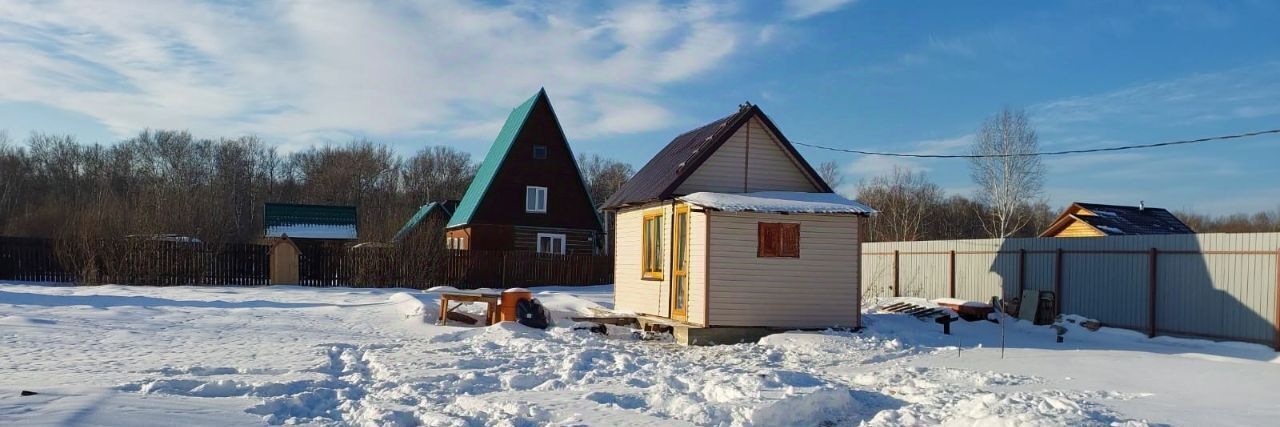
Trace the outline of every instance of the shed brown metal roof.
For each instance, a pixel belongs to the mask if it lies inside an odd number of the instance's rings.
[[[778,138],[780,143],[796,161],[808,178],[827,194],[834,191],[805,160],[758,106],[746,102],[734,113],[684,133],[676,137],[656,155],[603,204],[602,209],[615,210],[626,206],[673,198],[674,192],[685,180],[741,127],[755,116]]]

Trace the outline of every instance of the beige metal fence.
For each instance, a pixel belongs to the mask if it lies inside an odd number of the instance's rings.
[[[986,302],[994,295],[1012,299],[1026,289],[1054,291],[1059,296],[1061,311],[1095,318],[1111,326],[1141,330],[1152,336],[1159,334],[1194,336],[1265,343],[1280,348],[1280,233],[1123,236],[1088,238],[1042,238],[866,243],[862,249],[862,282],[864,299],[882,296],[953,297]]]

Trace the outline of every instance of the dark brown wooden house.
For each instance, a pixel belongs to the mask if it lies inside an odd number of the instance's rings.
[[[458,249],[479,250],[527,250],[545,253],[568,253],[591,254],[599,251],[603,231],[600,221],[566,138],[545,91],[541,90],[511,112],[446,228],[449,241]]]

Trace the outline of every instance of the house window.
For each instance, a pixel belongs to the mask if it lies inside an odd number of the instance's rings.
[[[545,213],[547,208],[547,187],[527,186],[526,189],[526,212],[535,213]]]
[[[800,254],[800,223],[765,223],[758,223],[758,257],[783,257],[798,258]]]
[[[544,145],[533,145],[533,159],[547,159],[547,147]]]
[[[558,254],[566,254],[566,239],[564,234],[539,233],[537,236],[537,253]]]
[[[447,237],[447,248],[454,250],[466,250],[464,238],[460,237]]]
[[[662,228],[663,216],[661,211],[645,215],[643,221],[642,253],[643,279],[663,280],[662,247]]]

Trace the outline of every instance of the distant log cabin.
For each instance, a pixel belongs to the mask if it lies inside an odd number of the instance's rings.
[[[1070,205],[1039,237],[1095,237],[1125,235],[1190,234],[1195,233],[1192,229],[1167,210],[1144,206],[1125,206],[1075,202]]]

